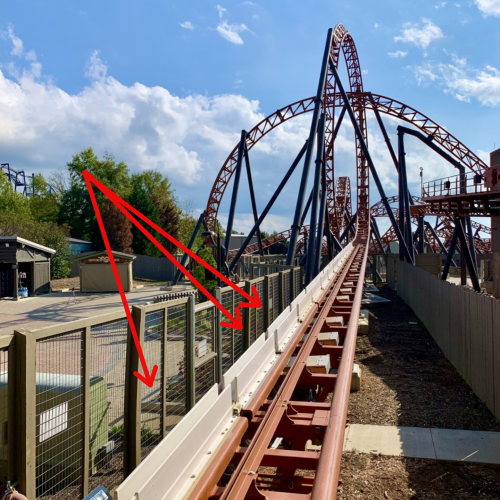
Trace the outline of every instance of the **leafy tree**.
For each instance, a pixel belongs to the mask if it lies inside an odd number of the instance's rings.
[[[62,197],[55,192],[51,192],[49,186],[42,174],[36,174],[33,179],[32,190],[32,194],[29,199],[30,211],[37,220],[47,222],[56,222],[58,218],[60,198]]]
[[[2,174],[0,177],[0,213],[13,212],[20,214],[29,214],[30,212],[29,199],[22,194],[15,191],[12,185],[8,180],[7,176]]]
[[[170,182],[167,177],[163,177],[159,172],[151,170],[147,170],[138,174],[132,174],[132,183],[133,188],[137,183],[142,184],[156,209],[158,223],[150,217],[149,218],[159,225],[162,229],[173,237],[178,239],[179,235],[180,210],[177,205]],[[164,246],[167,251],[175,253],[176,246],[167,239],[158,233],[156,233],[160,243]],[[130,201],[134,208],[138,208]]]
[[[193,276],[208,290],[214,289],[217,285],[217,281],[212,279],[207,279],[208,275],[213,276],[211,273],[207,272],[206,268],[198,264],[197,263],[192,272]],[[213,256],[212,249],[205,247],[199,251],[198,255],[206,262],[213,267],[217,269],[217,264]]]
[[[100,210],[103,222],[110,245],[112,250],[127,253],[133,253],[132,244],[133,237],[132,232],[132,223],[110,200],[106,199],[103,203],[102,207]]]
[[[132,176],[132,191],[128,201],[132,206],[157,225],[161,225],[160,217],[157,208],[153,202],[143,177],[139,174]],[[162,254],[151,241],[137,228],[134,225],[132,229],[133,238],[132,247],[135,254],[145,255],[157,257]],[[148,225],[142,224],[145,228],[155,239],[159,239],[159,233],[152,230]]]
[[[59,224],[67,224],[70,228],[71,236],[90,240],[96,249],[104,248],[102,239],[85,181],[81,173],[86,170],[98,180],[111,189],[122,198],[127,198],[130,191],[130,184],[129,169],[124,162],[117,163],[112,155],[106,153],[101,161],[93,151],[91,147],[73,156],[72,162],[66,163],[69,175],[69,186],[62,197],[58,220]],[[93,188],[99,207],[101,207],[105,197],[98,189]]]

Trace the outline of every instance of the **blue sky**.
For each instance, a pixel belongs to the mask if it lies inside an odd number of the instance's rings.
[[[75,152],[92,145],[99,154],[109,151],[135,171],[153,167],[168,175],[181,199],[188,199],[194,212],[203,209],[218,169],[237,141],[242,128],[250,129],[265,116],[294,101],[311,96],[315,92],[327,29],[343,22],[355,40],[364,73],[365,90],[396,98],[422,111],[448,129],[486,161],[488,152],[500,146],[498,121],[500,98],[500,0],[395,2],[391,0],[350,2],[297,0],[268,2],[248,1],[207,2],[113,1],[61,2],[13,0],[0,7],[0,161],[30,172],[47,172],[62,168]],[[308,116],[288,123],[251,152],[259,207],[263,207],[307,135]],[[422,146],[412,143],[407,146],[412,191],[418,191],[420,165],[427,180],[451,174],[452,170]],[[373,121],[370,117],[371,146],[388,195],[396,192],[396,177]],[[295,177],[265,226],[266,230],[289,228],[298,181]],[[339,139],[337,164],[340,175],[354,174],[353,130],[344,126]],[[247,231],[251,220],[248,196],[240,195],[236,230]],[[396,121],[385,121],[395,141]],[[225,200],[220,214],[223,221],[228,204]],[[379,198],[372,186],[372,203]]]

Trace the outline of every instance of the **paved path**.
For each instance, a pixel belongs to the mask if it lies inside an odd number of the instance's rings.
[[[63,292],[43,295],[37,297],[22,299],[18,301],[6,300],[0,300],[0,336],[13,333],[14,329],[21,328],[32,330],[42,328],[57,323],[67,322],[108,313],[123,307],[118,293],[111,293],[91,294],[76,292],[76,300],[72,298],[72,292]],[[161,293],[159,286],[148,286],[143,288],[134,290],[126,294],[129,305],[139,305],[152,302],[153,297]]]
[[[347,429],[344,444],[344,451],[353,451],[385,455],[452,461],[463,461],[475,463],[494,464],[500,464],[500,433],[494,432],[457,430],[430,428],[383,426],[355,424],[350,424]]]

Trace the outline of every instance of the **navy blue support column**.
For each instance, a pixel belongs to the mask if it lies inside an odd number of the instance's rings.
[[[297,241],[300,229],[300,221],[309,174],[309,171],[313,153],[321,110],[323,102],[323,96],[325,87],[325,83],[333,34],[333,30],[329,28],[326,42],[316,96],[308,143],[301,180],[292,228],[287,256],[286,264],[291,265],[294,259]]]
[[[462,254],[464,255],[466,261],[467,267],[472,283],[473,287],[476,292],[481,292],[481,288],[480,286],[476,268],[474,266],[471,253],[468,245],[467,240],[464,229],[462,220],[460,218],[456,218],[455,221],[456,226],[458,229],[458,237],[460,241]],[[463,266],[463,263],[460,264]]]
[[[197,236],[202,223],[204,223],[207,214],[205,210],[200,216],[198,220],[187,247],[190,250],[192,250],[192,247]],[[172,285],[177,285],[178,282],[181,276],[181,271],[178,269],[172,282]],[[185,253],[182,259],[181,264],[184,269],[187,262],[188,255],[189,254]]]
[[[353,226],[357,218],[357,212],[356,212],[349,221],[346,227],[341,235],[340,235],[339,240],[340,244],[347,237],[349,232]]]
[[[322,149],[321,176],[321,199],[319,208],[318,231],[316,242],[316,251],[315,258],[314,277],[320,272],[321,260],[323,241],[323,237],[325,225],[325,219],[327,219],[327,197],[326,174],[326,167],[324,150],[324,146]],[[326,234],[329,234],[329,228],[326,229]]]
[[[245,130],[242,130],[241,135],[240,143],[238,151],[238,155],[237,164],[235,170],[235,176],[231,200],[225,239],[225,247],[227,252],[229,252],[230,246],[231,235],[233,227],[234,218],[237,200],[239,185],[241,174],[242,165],[246,143],[246,136],[247,134]]]
[[[399,171],[398,173],[401,180],[400,184],[401,192],[399,193],[400,201],[400,210],[401,208],[401,201],[403,201],[404,211],[399,213],[400,221],[400,225],[404,230],[404,237],[414,262],[414,251],[412,241],[412,230],[410,209],[409,202],[409,195],[407,179],[406,161],[405,157],[406,155],[404,145],[404,133],[398,129],[398,143],[399,165]]]
[[[370,220],[371,227],[372,229],[372,233],[381,250],[382,253],[384,253],[384,248],[381,240],[380,235],[377,228],[374,223],[375,222],[373,217],[371,217]]]
[[[306,151],[308,142],[307,140],[297,156],[278,187],[260,216],[257,222],[249,233],[246,239],[240,248],[237,254],[229,265],[229,270],[231,271],[237,263],[239,259],[250,242],[256,230],[260,226],[283,189],[297,167]]]
[[[248,180],[250,194],[253,213],[254,219],[254,224],[256,224],[258,220],[258,215],[255,196],[251,171],[248,153],[245,140],[244,155],[246,168]],[[264,256],[263,250],[261,232],[259,227],[256,229],[260,256]]]
[[[318,134],[317,153],[315,163],[315,172],[313,189],[311,213],[309,232],[308,248],[306,269],[305,284],[307,286],[311,282],[314,277],[316,242],[316,236],[319,228],[317,223],[318,215],[318,204],[321,185],[321,177],[323,161],[324,151],[325,123],[326,122],[324,113],[322,113],[320,118]]]
[[[419,216],[418,221],[418,252],[419,254],[423,254],[425,248],[424,243],[424,218],[423,216]]]
[[[467,230],[468,236],[469,250],[471,254],[473,264],[476,271],[476,273],[478,269],[477,265],[476,250],[475,252],[474,238],[471,221],[470,217],[467,217],[466,220]]]
[[[451,240],[450,245],[447,251],[447,255],[443,272],[441,280],[446,281],[451,263],[453,259],[453,255],[455,250],[458,236],[458,228],[457,219],[455,219],[455,227],[452,236]]]
[[[304,223],[312,201],[313,191],[312,189],[305,207],[304,208],[300,221],[300,227],[303,227]]]
[[[441,251],[446,258],[448,257],[448,251],[441,241],[439,237],[437,235],[434,229],[430,223],[426,221],[424,221],[424,223],[427,228],[431,233],[436,242],[440,245]],[[457,267],[455,262],[454,261],[452,257],[451,260],[450,265],[453,267]]]

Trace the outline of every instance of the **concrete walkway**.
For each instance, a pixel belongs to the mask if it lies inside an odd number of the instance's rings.
[[[124,309],[118,293],[108,293],[92,294],[76,292],[76,301],[72,296],[72,292],[62,292],[42,295],[37,297],[22,299],[18,301],[6,300],[0,300],[0,336],[14,333],[14,329],[23,328],[29,330],[39,329],[57,323],[73,321],[79,319],[105,314],[114,311],[118,308]],[[129,306],[136,305],[143,305],[147,302],[152,302],[154,297],[161,294],[159,286],[146,286],[146,287],[133,290],[126,295]]]
[[[500,464],[500,433],[494,432],[454,430],[448,429],[384,426],[352,424],[347,427],[344,443],[344,451],[353,451],[376,454],[451,461],[462,461],[487,464]]]

